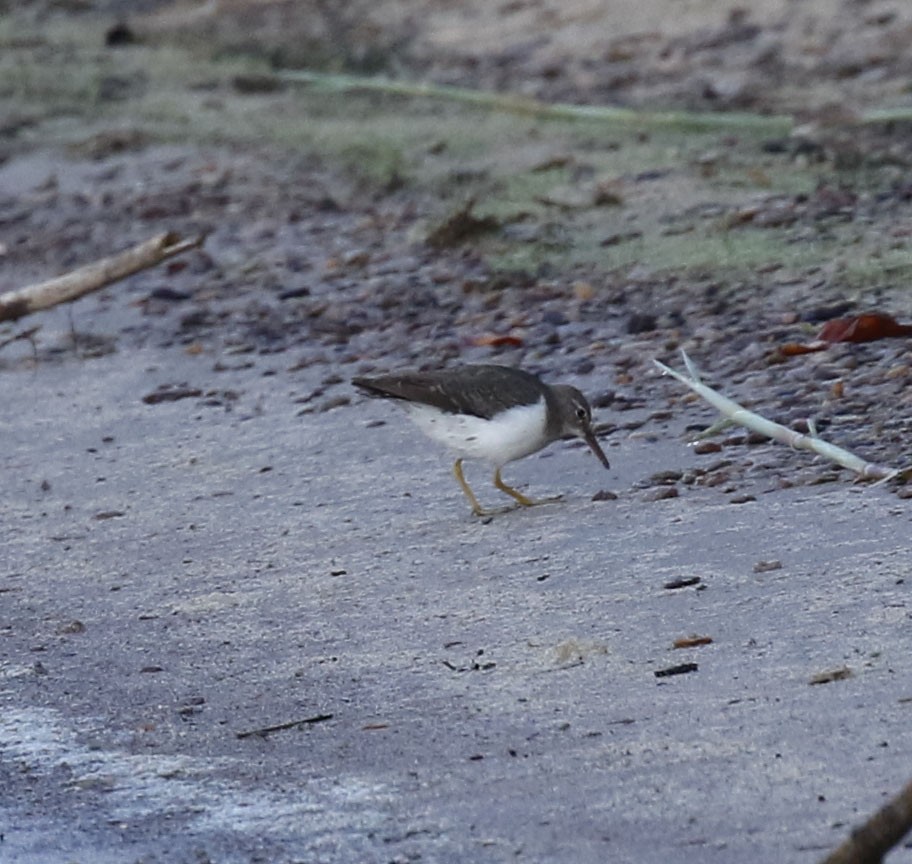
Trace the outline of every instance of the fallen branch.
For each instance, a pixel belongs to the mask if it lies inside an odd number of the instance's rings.
[[[702,382],[696,369],[686,352],[681,351],[688,371],[689,377],[654,359],[656,366],[688,387],[720,411],[723,416],[722,424],[737,424],[797,449],[809,450],[854,472],[864,479],[889,480],[904,472],[884,466],[867,462],[849,451],[821,439],[816,435],[813,424],[809,423],[810,434],[800,433],[750,411]]]
[[[881,864],[885,856],[912,828],[912,783],[909,783],[901,792],[861,826],[853,831],[848,839],[841,844],[837,849],[823,860],[820,864]]]
[[[200,247],[205,239],[203,235],[183,241],[176,233],[169,232],[154,237],[123,252],[100,260],[59,277],[0,295],[0,321],[13,321],[35,312],[78,299],[105,286],[191,249]]]

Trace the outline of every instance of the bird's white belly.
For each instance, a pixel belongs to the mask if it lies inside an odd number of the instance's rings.
[[[545,433],[546,419],[546,404],[542,399],[534,404],[515,407],[501,413],[492,421],[468,415],[447,414],[425,405],[409,403],[405,406],[411,418],[425,434],[448,447],[464,458],[486,460],[498,466],[536,452],[549,442]]]

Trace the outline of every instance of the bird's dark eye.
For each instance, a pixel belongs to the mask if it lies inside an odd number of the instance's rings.
[[[578,407],[576,410],[576,415],[578,419],[583,420],[587,418],[587,414],[586,409],[582,407]]]

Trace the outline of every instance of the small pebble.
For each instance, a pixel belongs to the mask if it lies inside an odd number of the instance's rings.
[[[677,488],[673,486],[665,486],[650,491],[643,496],[642,500],[645,502],[652,502],[676,498],[678,497],[679,493]]]

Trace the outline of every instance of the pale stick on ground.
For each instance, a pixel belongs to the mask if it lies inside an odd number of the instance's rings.
[[[726,424],[737,424],[797,449],[809,450],[858,474],[860,478],[886,481],[906,472],[866,461],[846,450],[817,437],[810,423],[811,434],[804,434],[781,425],[745,408],[702,382],[698,372],[686,352],[681,351],[689,376],[675,370],[657,360],[653,361],[660,370],[678,380],[720,411]]]
[[[167,232],[156,236],[125,251],[102,259],[58,277],[0,295],[0,321],[13,321],[35,312],[74,300],[139,271],[153,266],[165,260],[202,245],[205,236],[183,239],[173,232]]]

